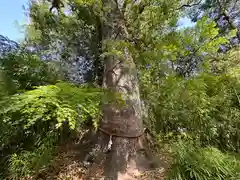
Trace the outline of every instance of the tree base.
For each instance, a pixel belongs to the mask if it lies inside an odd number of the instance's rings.
[[[90,169],[88,173],[89,179],[95,179],[91,176],[94,175],[99,167],[103,167],[102,176],[107,180],[133,180],[135,179],[144,172],[151,169],[158,167],[158,163],[154,161],[152,154],[148,148],[147,142],[144,137],[138,138],[130,138],[116,137],[112,137],[112,143],[111,150],[108,150],[109,136],[102,132],[98,132],[95,136],[95,144],[91,151],[87,155],[84,160],[84,164]]]
[[[146,139],[147,134],[141,138],[144,148],[139,146],[139,142],[135,139],[125,140],[124,141],[120,138],[116,142],[121,141],[110,151],[103,147],[105,142],[105,148],[108,143],[109,137],[101,132],[96,133],[90,130],[75,138],[70,140],[60,147],[59,148],[58,155],[49,167],[35,176],[30,178],[24,178],[27,180],[33,179],[40,180],[44,179],[49,180],[57,179],[86,180],[101,180],[105,179],[132,180],[141,180],[152,179],[161,180],[165,179],[166,174],[166,170],[170,167],[171,159],[168,152],[161,150],[161,153],[157,152],[151,152],[151,150],[155,148]],[[156,154],[162,155],[160,157],[153,155]],[[136,146],[131,146],[132,144],[136,144]],[[130,148],[133,152],[129,152]],[[119,149],[122,151],[115,151]],[[129,155],[127,159],[127,154]]]

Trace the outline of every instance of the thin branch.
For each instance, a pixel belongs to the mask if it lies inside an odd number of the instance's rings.
[[[179,10],[183,8],[190,7],[191,7],[199,5],[202,1],[203,0],[199,0],[197,3],[189,4],[184,4],[178,8],[176,9]]]

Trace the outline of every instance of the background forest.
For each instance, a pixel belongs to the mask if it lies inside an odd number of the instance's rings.
[[[154,142],[154,146],[159,157],[166,157],[168,165],[162,176],[153,176],[155,172],[145,175],[143,179],[200,180],[240,180],[240,174],[240,0],[205,0],[200,1],[160,0],[124,1],[124,17],[128,33],[125,39],[112,39],[104,41],[101,36],[101,23],[105,18],[102,12],[108,8],[103,6],[103,2],[98,0],[63,0],[65,7],[59,11],[55,10],[49,12],[51,2],[43,1],[30,1],[24,12],[31,22],[26,26],[25,39],[19,43],[12,41],[6,37],[0,35],[0,179],[53,179],[52,174],[59,176],[60,171],[69,167],[63,165],[56,167],[63,150],[69,153],[71,144],[75,144],[80,141],[81,135],[88,129],[92,128],[97,131],[102,114],[100,106],[102,101],[113,101],[116,97],[120,102],[122,98],[102,87],[104,58],[111,56],[124,57],[125,48],[130,52],[136,66],[143,112],[143,122]],[[80,161],[77,166],[83,168],[74,173],[68,169],[66,174],[61,174],[61,179],[82,179],[84,173],[82,169],[88,169],[88,165]],[[180,27],[179,20],[182,16],[190,18],[194,23],[191,27]]]

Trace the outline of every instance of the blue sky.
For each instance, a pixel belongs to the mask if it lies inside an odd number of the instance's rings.
[[[193,26],[195,23],[192,22],[189,18],[185,17],[183,18],[182,18],[178,21],[178,25],[183,28]]]
[[[19,25],[26,24],[27,20],[26,16],[24,14],[23,5],[27,5],[28,1],[29,0],[0,0],[0,23],[1,21],[0,30],[0,34],[6,36],[12,40],[16,41],[21,40],[24,36],[24,34],[20,32],[20,30],[18,26],[16,24],[17,21]],[[181,27],[191,26],[192,24],[190,20],[186,18],[182,18],[179,22],[179,25],[183,26]]]
[[[26,5],[28,2],[28,0],[0,0],[0,34],[6,36],[12,40],[18,41],[19,40],[24,37],[24,34],[19,32],[21,31],[19,29],[17,26],[15,21],[17,21],[19,25],[26,23],[27,21],[27,19],[24,14],[23,5]]]

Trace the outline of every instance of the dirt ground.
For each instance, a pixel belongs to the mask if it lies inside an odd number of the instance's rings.
[[[90,166],[83,163],[84,156],[89,149],[79,138],[65,144],[60,147],[59,148],[58,154],[51,166],[39,173],[36,177],[32,178],[27,178],[25,179],[50,180],[103,180],[103,163],[101,162],[97,164],[93,162]],[[132,167],[128,167],[128,174],[118,179],[125,180],[164,180],[166,176],[167,171],[170,166],[171,159],[167,152],[160,149],[158,153],[160,156],[154,156],[154,160],[158,162],[158,167],[148,168],[143,168],[136,171],[136,168],[134,168],[134,164]],[[142,166],[144,167],[144,162]]]

